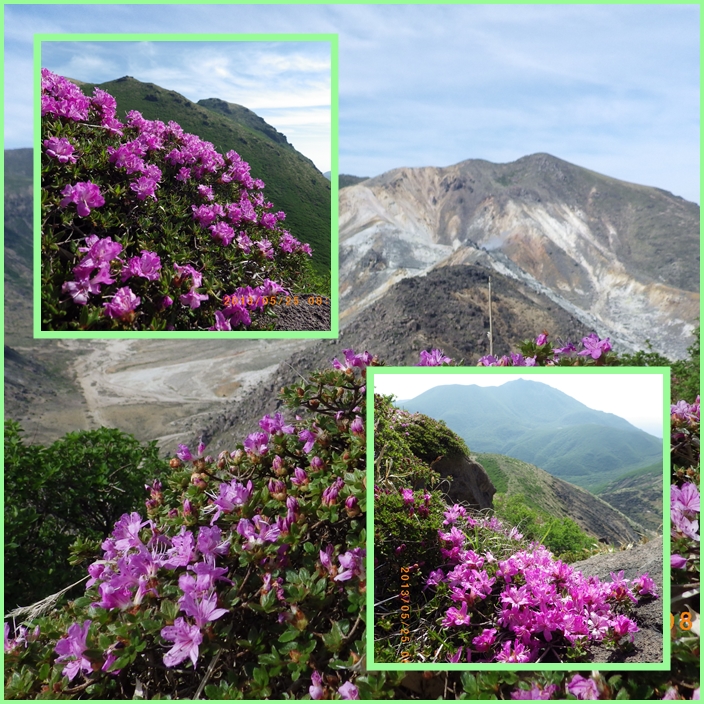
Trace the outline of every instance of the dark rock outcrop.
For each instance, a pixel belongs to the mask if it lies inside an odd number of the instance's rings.
[[[452,501],[466,503],[475,509],[493,508],[493,495],[497,492],[484,468],[480,464],[464,455],[452,455],[450,456],[443,456],[431,463],[431,468],[437,472],[444,478],[451,477],[452,479],[447,494]]]

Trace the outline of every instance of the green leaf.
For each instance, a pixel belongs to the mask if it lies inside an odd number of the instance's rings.
[[[279,642],[286,643],[292,641],[299,636],[299,631],[293,627],[289,626],[288,630],[283,633],[279,638]]]

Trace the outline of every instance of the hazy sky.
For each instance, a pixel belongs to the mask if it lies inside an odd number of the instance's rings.
[[[339,163],[341,172],[369,176],[402,166],[446,166],[473,157],[504,163],[535,152],[544,152],[613,177],[665,189],[699,203],[699,7],[695,5],[643,4],[509,5],[5,5],[5,147],[31,146],[32,34],[39,32],[138,32],[337,33],[339,37]],[[217,66],[200,71],[199,81],[209,82]]]
[[[515,374],[476,372],[472,371],[462,374],[439,374],[431,372],[410,374],[393,374],[374,371],[374,393],[395,394],[397,399],[409,400],[434,387],[449,384],[488,386],[498,386],[517,379],[527,379],[552,386],[593,409],[615,414],[653,435],[662,438],[663,428],[663,401],[662,376],[654,374],[592,374],[556,373],[553,369],[550,375],[544,372]]]

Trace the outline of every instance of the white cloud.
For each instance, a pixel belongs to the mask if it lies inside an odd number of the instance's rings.
[[[7,119],[6,146],[28,145],[31,120],[31,72],[25,69],[33,32],[142,32],[335,33],[339,35],[340,167],[343,172],[371,176],[402,165],[448,165],[471,157],[505,162],[541,150],[608,175],[664,188],[691,200],[699,201],[699,7],[695,5],[243,5],[205,5],[10,5],[5,7]],[[186,81],[189,65],[178,57],[167,63],[150,55],[147,45],[134,54],[128,74],[143,70],[149,81],[184,80],[182,92],[203,89],[213,96],[242,104],[256,98],[251,70],[316,73],[325,62],[318,56],[294,52],[275,52],[264,59],[252,51],[245,62],[217,52],[199,54],[203,70],[197,80]],[[324,104],[314,84],[291,83],[289,91],[272,84],[270,102],[256,102],[260,109]],[[18,66],[24,80],[12,81]]]

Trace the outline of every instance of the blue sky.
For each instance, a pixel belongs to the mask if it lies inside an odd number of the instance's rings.
[[[663,438],[663,425],[664,405],[662,375],[645,373],[638,374],[548,373],[543,372],[518,374],[489,373],[475,369],[459,374],[439,374],[431,373],[401,374],[374,372],[374,393],[394,394],[397,399],[409,400],[436,386],[455,384],[485,386],[499,386],[517,379],[526,379],[549,385],[579,401],[590,408],[614,414],[627,420],[635,426],[659,438]]]
[[[130,32],[191,33],[337,33],[339,37],[339,171],[369,177],[400,166],[445,166],[473,157],[504,163],[535,152],[547,152],[571,162],[617,178],[665,189],[699,203],[699,7],[694,5],[195,5],[5,5],[6,148],[31,145],[32,35],[37,32],[66,33]],[[288,131],[262,112],[263,116],[293,140]]]

